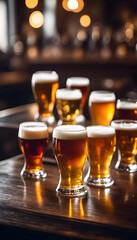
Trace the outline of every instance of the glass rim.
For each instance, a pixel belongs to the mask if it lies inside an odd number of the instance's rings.
[[[65,140],[74,140],[83,139],[87,138],[87,132],[86,127],[85,127],[81,125],[71,125],[67,124],[69,125],[63,125],[55,127],[53,131],[52,137],[55,138]]]

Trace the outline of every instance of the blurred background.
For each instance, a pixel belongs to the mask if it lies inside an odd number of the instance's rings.
[[[124,97],[137,98],[137,0],[41,0],[0,0],[0,92],[0,110],[34,102],[31,86],[31,77],[33,72],[40,70],[55,70],[59,75],[60,88],[65,86],[67,78],[73,76],[82,76],[90,78],[91,91],[99,89],[114,90],[117,97]]]

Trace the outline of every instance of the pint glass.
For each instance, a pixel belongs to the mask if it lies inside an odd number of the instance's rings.
[[[113,92],[105,91],[92,91],[89,98],[89,111],[91,118],[93,126],[94,125],[110,125],[111,122],[114,116],[115,112],[115,95]]]
[[[118,154],[118,160],[115,166],[115,168],[123,171],[133,172],[137,171],[137,164],[135,158],[136,153],[137,155],[137,121],[133,120],[121,120],[123,119],[119,120],[112,121],[111,125],[116,129],[116,138]]]
[[[34,96],[35,99],[38,105],[39,111],[40,112],[35,115],[35,119],[39,121],[39,120],[51,125],[55,122],[55,119],[53,115],[53,107],[54,109],[56,90],[58,89],[59,83],[59,78],[57,73],[53,71],[43,71],[41,72],[35,72],[32,77],[32,89]]]
[[[82,93],[82,100],[80,106],[80,112],[77,118],[76,117],[76,122],[79,123],[85,122],[85,118],[83,114],[83,109],[87,99],[89,93],[90,87],[90,82],[88,78],[84,77],[72,77],[67,79],[66,84],[67,88],[72,89],[80,89]]]
[[[111,179],[109,171],[109,166],[111,162],[113,154],[114,154],[116,142],[115,134],[115,130],[113,127],[109,126],[89,126],[88,128],[87,126],[88,142],[88,148],[89,158],[90,168],[90,172],[89,176],[86,176],[85,181],[87,184],[102,187],[108,187],[110,186],[115,182]]]
[[[137,120],[137,100],[131,99],[118,99],[117,102],[116,107],[116,111],[118,119],[122,119]]]
[[[39,122],[24,122],[20,124],[18,133],[19,143],[20,147],[25,159],[24,166],[21,172],[22,176],[26,177],[35,178],[33,179],[45,178],[47,174],[43,168],[42,161],[43,154],[45,153],[47,147],[48,141],[48,131],[47,127],[45,123]]]
[[[56,190],[59,193],[63,195],[70,196],[80,196],[85,195],[87,191],[83,185],[82,177],[84,165],[85,165],[87,157],[87,133],[86,128],[80,125],[60,125],[62,126],[57,126],[53,131],[53,150],[59,169],[60,178],[58,186]]]
[[[76,118],[79,115],[80,111],[80,107],[82,96],[82,95],[81,91],[77,89],[78,90],[62,89],[58,89],[56,93],[56,106],[59,117],[60,120],[58,124],[60,125],[63,124],[75,124]]]

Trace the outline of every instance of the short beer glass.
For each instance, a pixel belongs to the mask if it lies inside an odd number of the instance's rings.
[[[41,122],[24,122],[19,125],[19,129],[18,133],[19,143],[20,147],[25,159],[24,166],[21,172],[21,176],[28,177],[36,179],[45,178],[47,174],[46,173],[43,167],[42,160],[43,155],[45,152],[47,148],[49,134],[48,136],[48,130],[46,124]]]
[[[110,125],[111,122],[114,116],[115,112],[115,102],[116,98],[114,93],[109,91],[92,91],[89,98],[89,111],[91,118],[93,126],[94,125]]]
[[[87,192],[83,184],[82,176],[83,172],[83,169],[86,162],[88,149],[87,142],[87,133],[86,128],[80,125],[60,125],[62,126],[57,126],[53,131],[53,150],[55,157],[56,160],[58,164],[60,177],[59,182],[57,189],[56,188],[57,193],[68,196],[82,196],[86,194]]]
[[[77,118],[76,117],[76,122],[78,123],[82,123],[86,120],[83,114],[83,109],[87,99],[90,89],[90,80],[88,78],[84,77],[71,77],[67,79],[66,84],[67,88],[72,89],[80,89],[82,93],[82,100],[80,106],[80,112]]]
[[[37,71],[39,72],[35,72],[32,76],[32,89],[34,96],[35,99],[38,105],[39,111],[35,116],[35,119],[39,121],[42,121],[50,125],[52,125],[55,121],[55,119],[53,115],[53,110],[55,102],[56,90],[58,89],[59,85],[59,78],[58,74],[54,71]]]
[[[77,89],[78,90],[73,90],[67,89],[63,88],[65,89],[58,89],[56,93],[56,106],[60,121],[58,123],[59,125],[64,124],[75,124],[76,122],[76,117],[79,115],[80,111],[80,107],[82,96],[82,95],[81,91]]]
[[[120,119],[122,120],[116,120],[112,121],[111,125],[116,129],[116,139],[118,155],[118,160],[115,166],[115,168],[120,170],[129,172],[133,172],[137,171],[137,164],[135,158],[136,153],[137,155],[137,121],[133,120],[124,120]]]
[[[89,156],[90,172],[88,177],[88,174],[85,178],[85,182],[90,185],[102,187],[107,187],[111,186],[114,182],[111,178],[110,175],[109,168],[115,149],[116,141],[115,134],[115,130],[113,127],[109,126],[89,126],[88,128],[87,126],[88,142],[88,150]]]
[[[117,117],[118,119],[122,119],[137,120],[137,100],[131,99],[118,99],[117,102],[116,107]]]

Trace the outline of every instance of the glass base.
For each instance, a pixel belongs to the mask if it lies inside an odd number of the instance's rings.
[[[85,116],[81,114],[82,115],[78,115],[76,119],[76,123],[78,124],[82,124],[86,122],[86,120]]]
[[[125,164],[119,164],[118,167],[116,163],[115,168],[115,169],[126,172],[136,172],[137,170],[137,163],[133,163],[135,164],[123,165]]]
[[[36,121],[40,121],[46,123],[48,125],[53,125],[56,121],[54,116],[46,117],[40,117],[39,113],[36,113],[34,118]]]
[[[100,179],[90,177],[89,178],[85,180],[85,183],[89,185],[92,185],[98,187],[111,187],[109,186],[113,185],[114,181],[114,179],[113,181],[110,177],[104,178],[98,178]]]
[[[85,196],[87,193],[87,191],[84,186],[82,186],[76,189],[68,189],[62,188],[58,187],[60,188],[57,187],[56,192],[61,195],[64,196],[72,197],[76,197]]]
[[[24,172],[24,169],[23,169],[20,174],[22,174],[20,175],[24,178],[38,179],[42,179],[46,178],[47,174],[45,171],[46,170],[41,170],[37,172],[30,172],[26,170]]]

